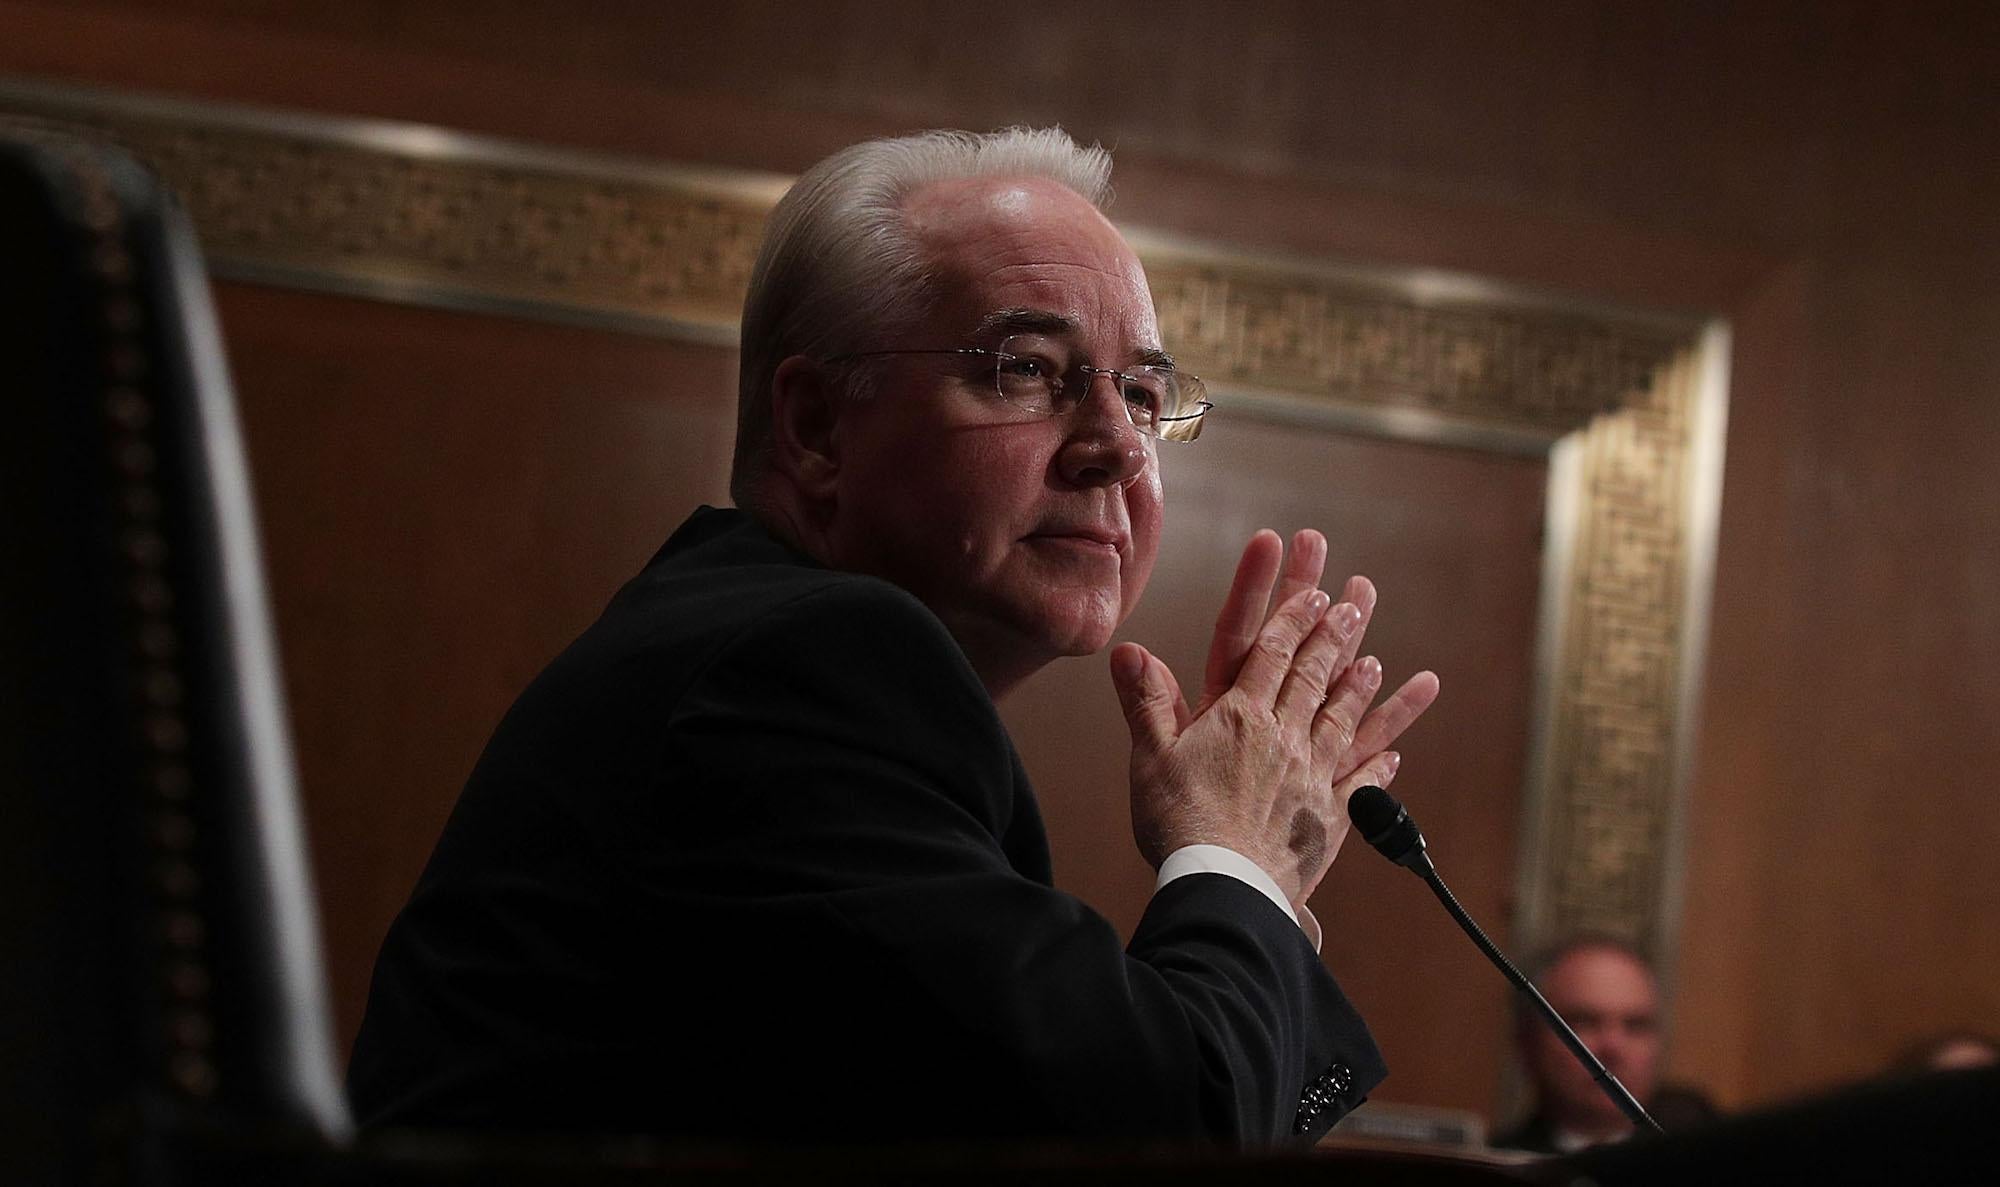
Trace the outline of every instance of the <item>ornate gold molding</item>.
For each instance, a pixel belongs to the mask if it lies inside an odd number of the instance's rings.
[[[0,88],[0,104],[89,126],[147,159],[186,202],[216,271],[460,307],[504,308],[718,340],[733,334],[766,214],[784,187],[779,179],[541,150],[438,130],[21,87]],[[1690,326],[1620,312],[1565,309],[1493,290],[1439,295],[1407,276],[1252,258],[1214,246],[1181,244],[1141,231],[1133,234],[1152,281],[1165,335],[1190,366],[1223,391],[1242,387],[1328,405],[1416,410],[1450,420],[1527,431],[1546,441],[1629,399],[1691,334]]]
[[[532,148],[443,130],[20,86],[0,87],[0,107],[89,129],[146,159],[183,201],[201,234],[205,254],[217,274],[457,308],[502,310],[711,341],[731,341],[766,215],[786,184],[785,179],[672,167]]]
[[[1401,436],[1554,453],[1537,732],[1523,839],[1517,947],[1580,927],[1611,930],[1668,953],[1690,694],[1698,662],[1717,471],[1701,458],[1719,451],[1719,394],[1698,321],[1589,306],[1462,278],[1266,258],[1134,230],[1169,343],[1235,407]],[[146,157],[184,198],[218,274],[458,308],[494,310],[730,343],[763,222],[786,179],[550,151],[440,130],[124,96],[19,82],[0,82],[0,108],[90,126]]]
[[[1533,943],[1581,930],[1611,932],[1664,956],[1674,920],[1692,682],[1699,658],[1712,552],[1712,508],[1702,488],[1719,473],[1717,342],[1707,335],[1683,348],[1621,407],[1600,414],[1556,446],[1550,465],[1551,522],[1545,571],[1539,702],[1522,843],[1519,926],[1523,937]]]
[[[1255,388],[1331,403],[1417,410],[1463,422],[1485,423],[1553,438],[1631,400],[1693,335],[1689,325],[1537,304],[1485,285],[1445,294],[1416,277],[1253,258],[1210,246],[1169,248],[1142,231],[1134,234],[1152,286],[1166,342],[1218,389]]]

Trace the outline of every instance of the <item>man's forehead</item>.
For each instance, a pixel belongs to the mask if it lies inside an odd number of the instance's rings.
[[[1560,985],[1565,995],[1598,998],[1608,996],[1627,997],[1652,1001],[1656,992],[1653,974],[1645,964],[1619,949],[1604,947],[1592,947],[1575,950],[1562,958],[1548,974],[1549,981]]]
[[[1050,222],[1110,227],[1093,203],[1053,178],[1026,176],[957,178],[930,182],[917,187],[904,198],[903,206],[914,227],[922,234],[960,234],[976,229],[1031,227]]]
[[[904,208],[911,230],[943,265],[955,264],[985,275],[991,268],[1022,265],[1071,266],[1099,272],[1144,290],[1144,270],[1122,235],[1091,202],[1061,183],[1045,178],[974,178],[935,182],[920,187],[905,198]]]
[[[929,263],[946,285],[934,329],[987,342],[1015,333],[1036,333],[1089,342],[1094,352],[1130,361],[1160,351],[1157,324],[1142,266],[1122,236],[1092,203],[1056,180],[1037,177],[988,177],[932,182],[908,195],[905,208],[911,229],[924,244]]]

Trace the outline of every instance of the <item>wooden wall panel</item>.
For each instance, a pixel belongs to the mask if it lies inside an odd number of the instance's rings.
[[[407,896],[477,755],[508,705],[533,675],[586,625],[696,503],[723,501],[734,422],[735,352],[491,317],[429,311],[228,283],[217,294],[251,460],[291,710],[343,1054],[358,1024],[370,969],[387,924]]]

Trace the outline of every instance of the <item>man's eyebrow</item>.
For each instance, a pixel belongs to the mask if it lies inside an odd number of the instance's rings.
[[[988,314],[980,322],[976,332],[982,337],[1018,333],[1060,334],[1075,332],[1081,328],[1076,319],[1050,310],[1022,307],[997,310]]]
[[[982,319],[976,331],[981,338],[1000,337],[1018,333],[1033,333],[1055,335],[1075,333],[1082,327],[1075,318],[1050,310],[1026,307],[1017,307],[994,311]],[[1169,353],[1157,346],[1136,351],[1132,365],[1151,366],[1172,369],[1177,365]]]

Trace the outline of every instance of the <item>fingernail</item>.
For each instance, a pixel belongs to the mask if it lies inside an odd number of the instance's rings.
[[[1336,612],[1337,622],[1343,633],[1352,631],[1360,623],[1361,615],[1359,608],[1351,603],[1343,603]]]
[[[1380,679],[1382,672],[1382,668],[1378,658],[1371,656],[1365,656],[1359,662],[1362,676],[1371,683]]]
[[[1385,757],[1387,761],[1388,774],[1392,775],[1399,769],[1401,757],[1399,752],[1391,751],[1385,753]]]
[[[1316,617],[1325,611],[1330,601],[1330,596],[1323,591],[1315,589],[1308,594],[1307,605],[1310,612]]]

